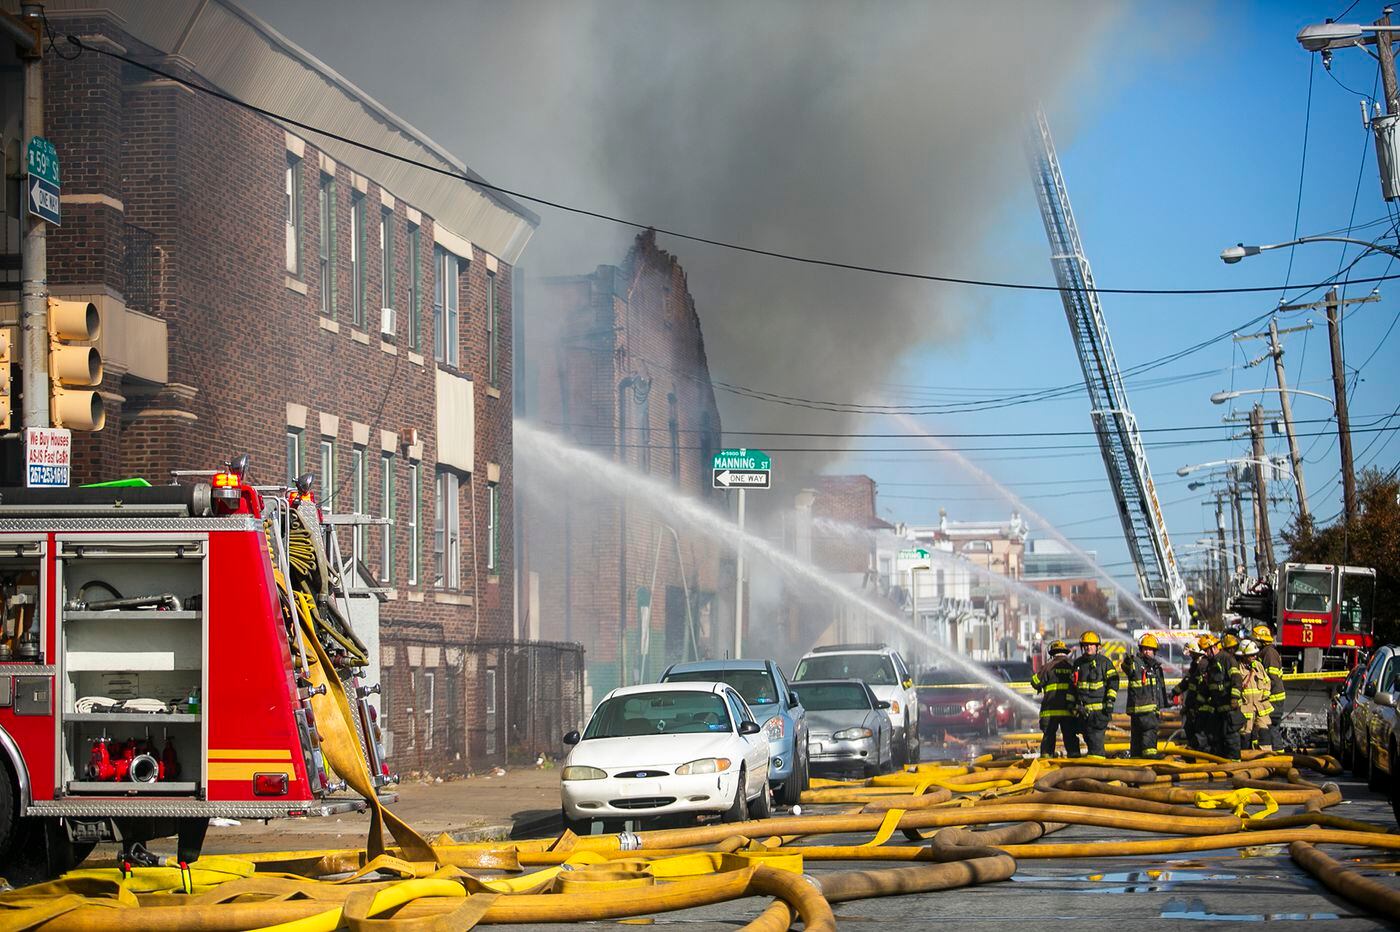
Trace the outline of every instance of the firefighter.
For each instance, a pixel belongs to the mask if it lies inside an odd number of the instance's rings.
[[[1169,697],[1173,705],[1180,705],[1182,712],[1182,732],[1187,746],[1194,750],[1206,750],[1206,745],[1198,741],[1203,698],[1202,693],[1198,688],[1205,663],[1197,641],[1188,641],[1183,649],[1190,659],[1179,682],[1171,688]]]
[[[1211,752],[1227,759],[1238,760],[1240,756],[1240,735],[1245,723],[1240,707],[1242,696],[1242,673],[1235,661],[1234,652],[1238,644],[1236,637],[1227,633],[1218,646],[1209,651],[1211,658],[1207,671],[1208,692],[1214,712]]]
[[[1241,676],[1241,690],[1240,713],[1243,720],[1240,731],[1241,746],[1252,748],[1259,747],[1272,751],[1272,746],[1267,735],[1270,727],[1273,708],[1269,700],[1270,678],[1264,665],[1259,659],[1260,648],[1254,641],[1246,639],[1239,642],[1237,649],[1237,667]]]
[[[1086,631],[1080,637],[1081,654],[1074,664],[1072,693],[1088,755],[1102,757],[1104,753],[1104,736],[1110,722],[1119,682],[1118,671],[1110,660],[1100,653],[1101,639],[1094,631]]]
[[[1268,700],[1276,713],[1281,713],[1286,697],[1281,657],[1274,643],[1272,632],[1267,625],[1259,624],[1252,629],[1253,638],[1260,646],[1258,659],[1268,674],[1270,681]],[[1276,734],[1271,724],[1260,734],[1260,744],[1272,748],[1276,746]],[[1271,722],[1279,716],[1271,714]]]
[[[1155,656],[1160,644],[1155,636],[1148,632],[1139,641],[1137,653],[1125,657],[1122,663],[1123,680],[1127,689],[1127,711],[1130,717],[1130,758],[1158,757],[1157,738],[1161,708],[1168,703],[1162,664]]]
[[[1043,735],[1040,750],[1041,757],[1054,757],[1057,731],[1062,735],[1067,757],[1079,757],[1081,753],[1077,731],[1079,727],[1074,711],[1071,693],[1075,668],[1069,658],[1069,649],[1062,640],[1054,640],[1049,647],[1050,658],[1029,680],[1035,691],[1043,693],[1040,712],[1040,723]]]

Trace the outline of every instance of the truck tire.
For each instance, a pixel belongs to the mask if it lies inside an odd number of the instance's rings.
[[[7,869],[10,862],[10,856],[20,831],[19,800],[18,787],[8,765],[0,765],[0,876],[9,876]]]
[[[92,842],[73,843],[58,818],[22,818],[20,822],[20,829],[13,857],[7,859],[4,876],[14,887],[35,884],[56,878],[73,869],[83,862],[96,846]]]

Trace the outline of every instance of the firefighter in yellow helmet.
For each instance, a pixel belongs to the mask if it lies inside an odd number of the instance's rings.
[[[1269,701],[1269,677],[1264,665],[1259,661],[1260,648],[1253,640],[1243,639],[1237,645],[1237,668],[1241,674],[1241,693],[1240,712],[1243,722],[1240,728],[1240,740],[1244,747],[1261,747],[1267,750],[1273,750],[1268,736],[1273,708]]]
[[[1074,672],[1067,645],[1062,640],[1054,640],[1049,647],[1049,659],[1029,680],[1035,691],[1042,693],[1040,720],[1043,735],[1039,755],[1047,757],[1054,757],[1057,731],[1062,735],[1067,757],[1079,757],[1081,752],[1077,731],[1079,727],[1073,704],[1072,692]]]
[[[1183,730],[1187,746],[1194,750],[1205,751],[1209,748],[1209,732],[1208,721],[1211,710],[1205,690],[1205,672],[1208,660],[1198,642],[1188,641],[1184,649],[1191,659],[1181,679],[1173,688],[1170,694],[1174,703],[1179,701],[1182,709]]]
[[[1268,625],[1260,624],[1252,629],[1252,639],[1259,644],[1258,660],[1267,672],[1270,682],[1268,698],[1269,703],[1277,714],[1271,717],[1271,721],[1281,715],[1286,696],[1281,657],[1274,643],[1273,635]],[[1271,724],[1261,730],[1259,737],[1260,746],[1276,747],[1276,734]]]
[[[1243,695],[1243,672],[1236,660],[1235,653],[1239,643],[1235,635],[1227,633],[1220,642],[1220,648],[1213,657],[1208,672],[1209,689],[1216,716],[1212,753],[1233,760],[1240,760],[1241,734],[1246,722],[1241,706]]]
[[[1127,711],[1130,717],[1130,756],[1134,758],[1153,757],[1158,756],[1157,739],[1161,708],[1168,703],[1163,668],[1156,656],[1159,645],[1158,639],[1149,632],[1140,638],[1137,652],[1124,658],[1122,665],[1123,679],[1127,689]]]
[[[1073,675],[1073,697],[1088,755],[1103,757],[1104,753],[1104,736],[1110,722],[1119,682],[1119,674],[1113,663],[1100,652],[1101,638],[1094,631],[1086,631],[1080,637],[1081,654],[1074,664]]]

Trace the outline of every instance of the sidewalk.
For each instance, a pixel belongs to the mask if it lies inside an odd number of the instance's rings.
[[[444,832],[461,841],[508,837],[517,825],[531,835],[543,835],[555,830],[551,825],[532,832],[528,829],[547,820],[557,821],[560,805],[559,770],[527,768],[508,771],[503,777],[486,774],[437,782],[408,781],[396,787],[400,800],[388,808],[430,840]],[[365,812],[325,818],[284,819],[268,822],[245,820],[236,827],[210,827],[204,850],[211,853],[363,847],[371,820]],[[163,850],[163,842],[156,841],[155,848]]]

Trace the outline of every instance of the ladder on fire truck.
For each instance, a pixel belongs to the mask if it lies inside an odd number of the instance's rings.
[[[1166,611],[1174,627],[1186,628],[1191,624],[1185,584],[1175,558],[1136,419],[1132,413],[1111,344],[1090,265],[1085,256],[1046,116],[1037,106],[1034,129],[1029,133],[1028,144],[1033,180],[1051,251],[1051,260],[1091,404],[1091,415],[1143,599]]]

